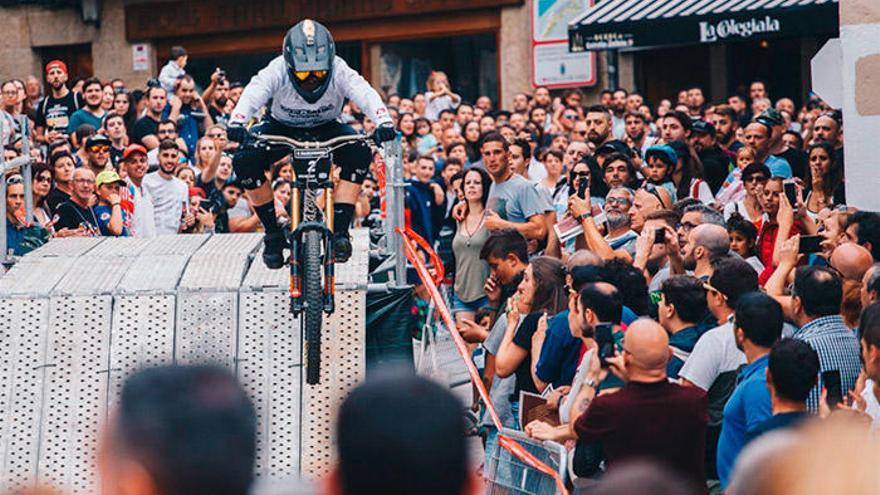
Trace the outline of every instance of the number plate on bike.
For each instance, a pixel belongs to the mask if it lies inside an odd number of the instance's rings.
[[[331,161],[330,150],[323,148],[315,148],[313,149],[295,149],[293,155],[293,164],[298,182],[311,183],[315,182],[319,183],[323,183],[330,180]]]

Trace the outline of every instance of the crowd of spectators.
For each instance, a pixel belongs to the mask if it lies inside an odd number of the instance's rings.
[[[798,449],[805,465],[817,462],[803,446],[832,441],[811,424],[836,415],[868,416],[864,430],[880,425],[880,269],[880,215],[846,205],[842,116],[813,96],[801,108],[760,81],[720,102],[709,102],[700,88],[683,89],[675,98],[652,102],[624,89],[603,91],[595,102],[574,88],[557,94],[540,87],[502,104],[484,96],[466,102],[443,72],[434,71],[426,83],[426,92],[407,96],[388,94],[384,98],[403,142],[407,223],[436,249],[444,263],[456,330],[484,356],[483,379],[506,427],[522,430],[533,438],[561,441],[571,450],[578,484],[602,477],[626,484],[615,472],[634,460],[650,460],[699,492],[770,493],[786,485],[764,472],[771,463],[790,477],[804,471],[777,454]],[[3,81],[0,143],[8,160],[21,153],[23,135],[32,140],[34,216],[25,219],[22,176],[7,176],[7,240],[17,256],[56,236],[150,236],[179,233],[256,231],[260,224],[231,168],[236,143],[227,140],[225,123],[243,88],[217,69],[201,92],[186,71],[186,51],[176,46],[168,65],[144,88],[130,88],[124,80],[69,80],[64,61],[47,63],[44,91],[37,78]],[[361,226],[374,227],[381,223],[378,158],[362,188],[355,215]],[[570,410],[562,423],[520,422],[520,392],[547,394],[549,407]],[[287,215],[293,170],[287,157],[269,170],[278,216]],[[340,119],[368,133],[374,125],[350,102]],[[486,416],[483,421],[487,453],[495,447],[498,433]],[[580,370],[586,378],[574,392],[571,387]],[[25,115],[32,132],[21,130],[19,116]],[[637,468],[648,479],[656,472]]]

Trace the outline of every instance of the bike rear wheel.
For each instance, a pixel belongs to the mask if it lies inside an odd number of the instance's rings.
[[[308,230],[302,235],[303,269],[302,275],[303,283],[303,324],[306,349],[306,383],[313,385],[320,382],[321,335],[323,299],[322,276],[322,233],[314,230]]]

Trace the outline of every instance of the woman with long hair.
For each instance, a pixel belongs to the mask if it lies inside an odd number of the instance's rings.
[[[835,158],[833,145],[824,141],[820,141],[808,146],[808,166],[805,179],[807,197],[805,203],[808,214],[815,219],[819,211],[834,204],[845,204],[844,175],[844,169]]]
[[[481,135],[479,122],[475,120],[471,120],[465,124],[462,133],[464,140],[468,159],[470,163],[475,163],[481,159],[480,148],[480,141]]]
[[[481,259],[480,253],[490,233],[485,225],[486,209],[490,187],[492,183],[488,173],[479,168],[471,168],[465,172],[461,184],[461,189],[467,205],[466,214],[463,220],[457,223],[456,232],[451,243],[455,261],[455,276],[453,290],[453,304],[452,311],[458,323],[465,319],[473,320],[476,311],[488,303],[482,287],[489,275],[489,268],[485,260]]]
[[[397,126],[402,135],[403,139],[412,147],[417,147],[418,135],[415,128],[415,119],[411,113],[401,113],[399,117]]]
[[[130,132],[137,118],[136,106],[130,93],[123,88],[116,91],[113,102],[112,112],[122,116],[125,123],[126,129]]]
[[[215,154],[219,152],[215,140],[206,136],[197,141],[194,163],[197,170],[202,174],[215,157]]]
[[[102,98],[100,106],[105,112],[109,112],[113,109],[115,97],[115,89],[109,84],[107,84],[102,87]]]
[[[538,389],[534,377],[534,364],[538,360],[546,329],[546,319],[565,309],[568,301],[565,286],[566,269],[559,259],[546,256],[541,256],[532,260],[526,270],[515,295],[508,300],[507,329],[495,359],[496,375],[502,378],[515,374],[517,379],[513,397],[519,398],[519,390],[537,393]]]
[[[49,231],[51,235],[54,231],[51,226],[52,222],[52,216],[47,205],[46,200],[51,190],[53,178],[52,170],[47,164],[37,163],[32,168],[33,186],[32,190],[34,218],[38,223]]]
[[[550,148],[545,151],[542,159],[546,172],[545,177],[537,184],[537,188],[547,192],[555,209],[558,218],[562,218],[565,214],[568,208],[568,189],[567,178],[563,173],[563,168],[564,154],[556,148]]]

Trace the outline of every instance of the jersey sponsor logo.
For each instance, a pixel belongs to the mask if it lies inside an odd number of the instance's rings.
[[[105,212],[100,215],[100,219],[103,221],[109,221],[110,217],[110,214],[106,212]]]
[[[303,119],[316,118],[334,110],[334,105],[329,103],[314,109],[294,108],[281,104],[280,107],[286,114],[292,118]]]

